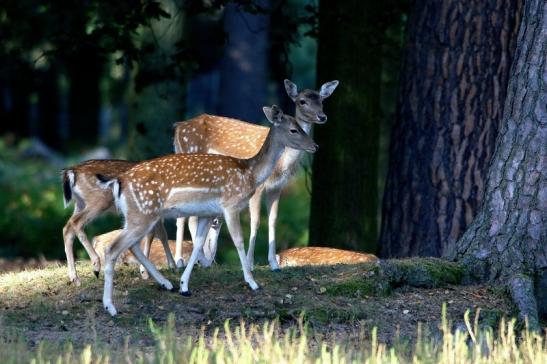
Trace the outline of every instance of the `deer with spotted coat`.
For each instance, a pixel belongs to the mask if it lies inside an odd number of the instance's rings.
[[[174,140],[174,148],[176,153],[201,153],[218,154],[241,158],[249,158],[253,156],[260,150],[268,133],[268,128],[234,119],[204,114],[176,124]],[[267,205],[269,236],[268,259],[271,269],[275,271],[280,270],[276,259],[275,228],[277,218],[279,201],[281,193],[298,169],[303,154],[301,150],[286,148],[277,162],[271,175],[256,190],[249,202],[251,228],[247,256],[251,268],[253,270],[255,242],[260,220],[261,197],[265,193]],[[313,124],[322,124],[327,121],[327,117],[323,111],[323,101],[333,93],[339,82],[335,80],[323,84],[319,91],[305,89],[299,92],[296,85],[287,78],[284,83],[287,94],[293,101],[296,107],[295,120],[306,134],[310,134]],[[212,264],[215,255],[220,226],[220,218],[215,218],[214,223],[208,234],[203,253],[200,257],[201,264],[205,266]],[[177,223],[177,232],[175,258],[178,267],[184,265],[181,256],[185,218],[178,218]],[[197,223],[195,218],[189,218],[189,226],[192,237],[194,239]]]
[[[139,163],[113,180],[100,175],[97,176],[104,188],[111,188],[117,205],[125,217],[125,225],[123,230],[113,243],[105,250],[105,278],[103,298],[104,307],[113,316],[117,314],[112,298],[115,263],[119,255],[128,248],[156,281],[167,290],[173,290],[173,286],[144,255],[138,243],[143,236],[154,228],[155,224],[163,217],[198,216],[193,250],[180,281],[180,293],[185,296],[191,295],[188,286],[191,272],[203,246],[206,234],[214,217],[223,215],[239,256],[245,280],[253,291],[259,288],[252,275],[245,254],[239,216],[241,210],[245,208],[257,187],[263,184],[271,174],[277,162],[287,147],[315,153],[317,146],[299,125],[294,118],[283,114],[279,107],[263,108],[272,125],[266,138],[258,153],[253,158],[243,159],[220,155],[204,154],[174,154]]]
[[[84,231],[85,226],[106,211],[113,210],[114,204],[112,193],[106,191],[98,185],[96,175],[100,174],[110,178],[114,178],[133,167],[137,163],[123,160],[90,160],[62,170],[62,182],[65,207],[74,199],[74,212],[63,228],[63,236],[67,261],[69,278],[72,283],[79,286],[80,280],[76,272],[73,249],[74,236],[77,236],[87,252],[92,262],[94,274],[98,277],[100,270],[100,261],[99,256]],[[175,262],[168,246],[167,234],[161,221],[152,233],[147,235],[145,242],[145,251],[147,255],[154,235],[160,239],[163,245],[170,269],[175,267]],[[144,279],[148,276],[146,272],[141,266],[141,274]]]

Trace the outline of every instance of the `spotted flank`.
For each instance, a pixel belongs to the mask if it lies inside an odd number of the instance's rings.
[[[189,193],[217,193],[222,194],[224,199],[228,199],[239,196],[243,190],[247,190],[252,182],[252,177],[244,162],[233,158],[219,155],[199,154],[173,154],[141,163],[120,177],[121,186],[126,186],[141,213],[150,214],[156,213],[164,207],[166,201],[178,194]]]
[[[176,123],[174,142],[175,152],[180,153],[201,153],[226,155],[242,159],[251,158],[257,154],[264,142],[268,134],[269,128],[245,122],[235,119],[205,114],[203,114],[187,121]]]

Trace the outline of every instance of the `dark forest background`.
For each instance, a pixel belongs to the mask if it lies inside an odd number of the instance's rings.
[[[328,122],[313,129],[319,152],[304,161],[302,170],[282,197],[277,230],[279,249],[310,244],[366,251],[385,257],[439,256],[464,262],[471,270],[470,279],[504,282],[515,300],[541,292],[547,281],[547,192],[546,111],[547,89],[546,63],[547,5],[543,0],[432,1],[370,0],[307,1],[303,0],[123,0],[112,2],[93,0],[52,1],[36,0],[4,0],[0,7],[0,256],[31,256],[62,257],[61,228],[71,212],[62,205],[59,168],[90,158],[116,157],[138,160],[172,152],[172,124],[204,112],[262,123],[262,105],[278,104],[287,112],[294,111],[282,85],[286,77],[302,88],[315,88],[335,78],[341,83],[325,104]],[[87,229],[91,235],[119,227],[119,217],[102,218]],[[264,222],[258,236],[256,261],[265,263],[266,232]],[[236,256],[225,234],[222,239],[220,261],[232,260]],[[521,300],[521,311],[533,315],[530,301]]]
[[[1,226],[4,239],[0,245],[0,252],[7,256],[44,254],[51,258],[62,257],[61,227],[71,208],[64,211],[56,174],[59,168],[88,158],[113,157],[139,160],[172,152],[172,123],[204,113],[233,117],[258,124],[265,120],[260,107],[275,103],[291,114],[295,109],[285,92],[282,80],[289,78],[301,88],[313,89],[332,79],[341,78],[340,94],[352,87],[351,82],[335,74],[317,76],[319,25],[319,4],[315,1],[288,0],[270,1],[125,1],[113,3],[97,1],[7,1],[2,4],[0,30],[3,39],[0,60],[0,110],[3,160],[2,181],[5,185],[6,210]],[[373,61],[376,69],[364,70],[361,90],[368,89],[366,74],[374,75],[376,101],[365,121],[359,113],[349,118],[329,111],[329,103],[336,102],[337,93],[325,103],[330,123],[346,123],[359,131],[364,123],[372,125],[374,133],[354,143],[366,145],[367,155],[363,161],[367,173],[364,177],[372,195],[363,216],[366,226],[360,245],[351,248],[373,252],[377,251],[381,197],[386,167],[389,132],[393,121],[404,24],[407,15],[405,2],[395,2],[373,9],[382,25],[363,31],[368,34],[380,31],[373,47],[363,49],[362,58]],[[308,244],[308,220],[310,207],[311,157],[303,162],[304,168],[282,200],[279,231],[281,248]],[[87,229],[93,234],[118,227],[118,218],[102,218]],[[321,51],[334,60],[345,51],[334,46]],[[259,237],[258,248],[268,245],[263,232]],[[360,39],[356,32],[349,38]],[[330,12],[328,4],[322,13]],[[257,258],[266,257],[258,251]]]

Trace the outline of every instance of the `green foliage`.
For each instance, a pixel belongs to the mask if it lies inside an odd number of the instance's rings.
[[[42,254],[49,258],[59,258],[64,256],[64,248],[62,236],[62,229],[72,212],[72,207],[64,208],[63,201],[60,174],[60,169],[40,160],[21,159],[18,150],[24,147],[25,143],[20,143],[19,148],[7,147],[0,138],[0,234],[2,238],[0,242],[0,256],[35,256]],[[105,232],[120,224],[118,218],[113,219],[100,219],[89,231],[92,235],[100,231]],[[78,250],[80,246],[75,239],[74,249]]]

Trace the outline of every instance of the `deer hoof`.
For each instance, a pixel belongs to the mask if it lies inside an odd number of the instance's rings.
[[[107,312],[113,317],[117,315],[117,311],[113,305],[111,304],[109,305],[105,305],[104,307]]]
[[[278,273],[282,271],[281,270],[280,268],[275,268],[271,270],[273,271],[272,272]]]
[[[190,297],[191,295],[191,291],[189,290],[187,291],[180,291],[180,295],[187,297]]]
[[[70,283],[73,285],[78,287],[81,286],[81,283],[79,278],[78,277],[74,277],[76,278],[71,279]]]
[[[101,272],[94,270],[93,272],[96,278],[98,279],[99,277],[99,273]]]

